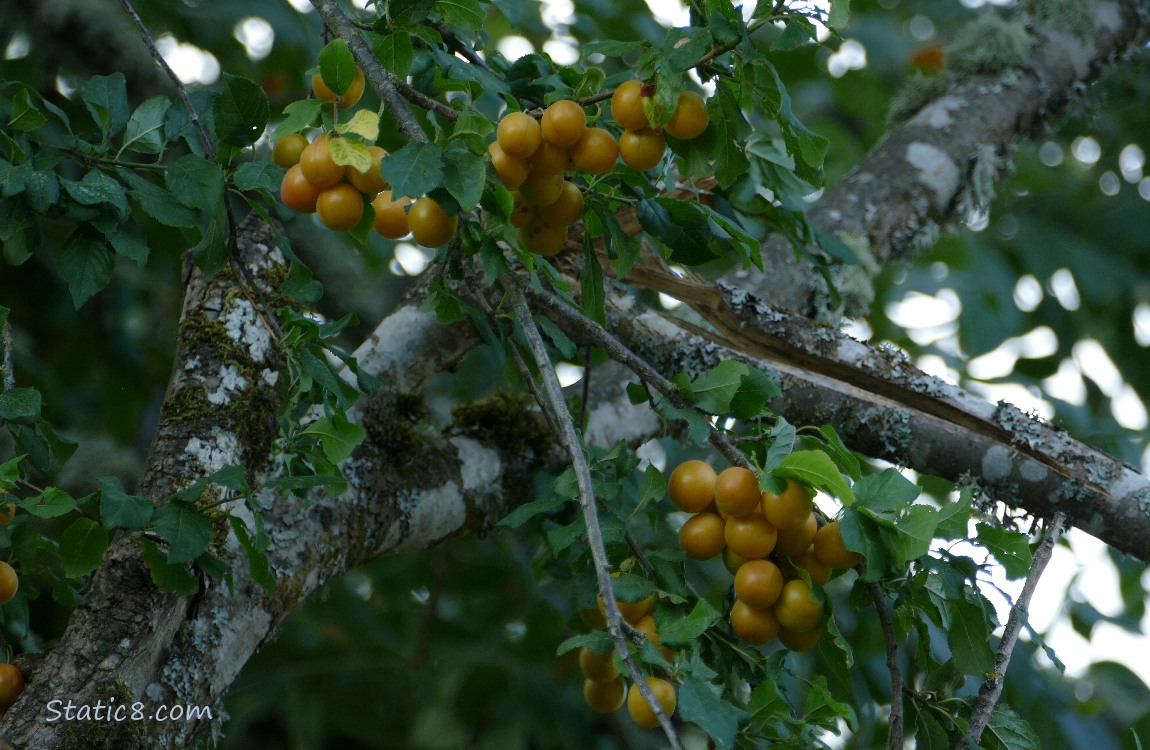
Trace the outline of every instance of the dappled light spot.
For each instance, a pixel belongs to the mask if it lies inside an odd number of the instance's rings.
[[[1071,147],[1071,151],[1074,158],[1082,164],[1088,166],[1092,165],[1098,162],[1101,156],[1101,147],[1098,141],[1092,137],[1088,136],[1081,136],[1073,140]]]
[[[1048,141],[1043,143],[1039,150],[1039,159],[1045,166],[1052,167],[1060,165],[1064,158],[1063,149],[1059,144],[1053,141]]]
[[[31,46],[28,37],[21,33],[16,33],[9,42],[5,50],[4,57],[5,60],[15,60],[25,58],[30,52]]]
[[[827,61],[828,72],[835,78],[841,77],[851,70],[861,70],[867,66],[867,56],[865,47],[855,39],[846,39],[836,52],[830,55]]]
[[[1051,276],[1049,286],[1050,290],[1062,307],[1070,312],[1078,309],[1081,301],[1079,292],[1073,274],[1066,268],[1059,269]]]
[[[535,51],[534,45],[527,39],[520,35],[509,35],[502,38],[498,43],[498,51],[509,61],[514,61],[524,56],[534,53]]]
[[[257,17],[248,17],[237,23],[233,32],[234,37],[244,46],[247,56],[253,61],[263,60],[270,52],[273,46],[275,34],[271,24],[263,18]]]
[[[1120,182],[1118,177],[1113,171],[1107,171],[1099,177],[1099,188],[1104,195],[1112,197],[1118,194],[1120,189]]]
[[[1132,184],[1137,183],[1142,179],[1145,162],[1145,155],[1143,149],[1136,144],[1129,144],[1122,149],[1119,155],[1118,163],[1123,179]]]
[[[192,44],[179,41],[168,33],[156,39],[156,45],[161,55],[183,83],[211,84],[217,81],[221,71],[219,62],[214,55]]]
[[[1018,279],[1015,285],[1013,293],[1013,299],[1017,308],[1024,312],[1030,312],[1036,309],[1045,297],[1042,287],[1037,278],[1030,274],[1026,274]]]

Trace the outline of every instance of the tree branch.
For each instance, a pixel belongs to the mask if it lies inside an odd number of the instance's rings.
[[[882,588],[879,583],[870,583],[867,587],[875,606],[885,641],[886,651],[886,662],[890,676],[892,697],[889,723],[890,727],[887,743],[888,750],[901,750],[904,746],[903,689],[903,678],[898,659],[899,652],[893,626]]]

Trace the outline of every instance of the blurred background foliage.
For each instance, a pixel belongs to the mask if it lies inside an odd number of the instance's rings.
[[[1150,357],[1150,179],[1143,175],[1150,123],[1150,84],[1144,51],[1090,90],[1071,99],[1057,128],[1036,133],[1016,151],[1014,173],[991,204],[913,265],[884,268],[870,316],[848,324],[855,335],[896,344],[921,366],[994,399],[1007,398],[1145,470]],[[229,697],[224,748],[639,748],[660,746],[660,737],[585,709],[573,656],[555,657],[556,644],[581,629],[572,590],[530,533],[496,533],[378,562],[330,583],[322,596],[291,617],[278,637],[245,668]],[[174,233],[158,225],[146,227],[153,256],[145,271],[121,261],[113,285],[76,313],[47,253],[0,271],[0,303],[12,309],[18,381],[42,390],[46,416],[81,447],[60,481],[75,492],[91,491],[95,477],[116,472],[131,486],[140,470],[167,380],[180,304],[183,249]],[[912,75],[934,75],[940,47],[963,24],[989,9],[972,0],[858,0],[842,40],[771,55],[804,122],[832,141],[827,161],[828,185],[847,174],[882,137],[891,98]],[[139,0],[136,8],[169,55],[182,56],[204,86],[226,71],[261,81],[275,111],[306,94],[304,74],[323,42],[317,16],[295,0]],[[115,0],[43,0],[30,9],[16,3],[0,3],[1,77],[27,81],[65,110],[75,108],[67,94],[91,75],[125,71],[135,101],[171,90],[155,72]],[[1150,734],[1150,693],[1128,666],[1102,660],[1067,678],[1025,642],[1011,665],[1006,698],[1041,734],[1043,748],[1133,748]],[[324,282],[323,312],[333,318],[353,310],[363,319],[360,336],[391,307],[427,258],[375,236],[365,248],[318,228],[305,216],[289,225],[293,245]],[[579,43],[660,37],[666,19],[639,2],[497,0],[486,25],[486,50],[544,50],[563,63]],[[1110,555],[1097,567],[1076,570],[1054,593],[1069,590],[1061,621],[1087,640],[1107,625],[1140,634],[1144,617],[1144,565]],[[837,696],[853,694],[860,708],[860,731],[833,744],[859,749],[881,745],[886,717],[875,708],[889,686],[877,623],[841,601],[836,612],[859,660],[853,673],[830,679]],[[481,351],[455,377],[438,384],[444,403],[489,392],[503,384]],[[47,596],[34,603],[34,624],[50,636],[64,624]],[[717,603],[730,583],[721,570],[706,569],[693,583]],[[796,675],[825,668],[816,653],[788,661]],[[649,541],[673,546],[671,529],[659,522],[643,530]],[[672,465],[687,456],[666,441],[650,454]],[[1094,596],[1104,578],[1121,599],[1104,605]]]

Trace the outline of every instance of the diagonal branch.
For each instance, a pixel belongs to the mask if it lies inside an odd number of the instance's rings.
[[[903,688],[903,678],[898,659],[898,647],[890,614],[882,588],[879,583],[871,583],[866,586],[874,603],[885,641],[886,662],[890,676],[892,694],[887,746],[889,750],[901,750],[904,746]]]

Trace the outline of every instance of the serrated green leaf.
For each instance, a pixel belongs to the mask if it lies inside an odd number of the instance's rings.
[[[20,462],[27,456],[20,455],[0,463],[0,486],[7,488],[13,487],[18,480],[20,475],[19,466]]]
[[[928,553],[938,522],[938,514],[935,509],[924,505],[913,505],[893,526],[894,533],[890,540],[891,563],[898,569],[904,568],[907,563]]]
[[[731,401],[742,384],[743,378],[749,375],[750,369],[746,364],[732,360],[727,360],[720,363],[691,383],[691,391],[696,396],[695,407],[713,414],[724,414],[730,410]]]
[[[180,203],[172,193],[127,169],[121,168],[118,173],[125,183],[129,185],[131,197],[139,203],[144,212],[162,224],[170,227],[187,228],[194,228],[200,225],[200,218],[196,213]]]
[[[136,108],[126,126],[120,151],[129,151],[148,154],[160,153],[164,147],[164,124],[171,101],[167,96],[155,96],[146,100]]]
[[[955,662],[966,674],[982,678],[994,669],[995,657],[990,645],[990,629],[987,624],[985,612],[982,607],[965,599],[952,600],[949,605],[952,620],[950,628],[947,632],[947,640],[953,654]]]
[[[104,288],[111,279],[114,255],[101,236],[90,228],[81,226],[74,230],[67,240],[57,259],[57,269],[67,284],[75,307],[78,310],[90,297]]]
[[[939,523],[935,532],[938,537],[945,539],[965,539],[968,535],[968,523],[970,515],[970,510],[973,499],[973,493],[969,488],[965,488],[961,492],[958,500],[952,503],[948,503],[939,510]]]
[[[62,183],[67,194],[80,204],[89,206],[104,205],[109,205],[115,208],[120,221],[127,219],[131,211],[126,190],[121,183],[98,169],[90,169],[80,181],[63,180]]]
[[[540,329],[552,343],[563,357],[569,359],[575,356],[577,348],[574,342],[568,337],[564,331],[548,318],[542,315],[535,315],[534,319]]]
[[[643,386],[637,383],[627,383],[626,390],[629,400],[633,405],[637,405],[645,403],[649,400],[648,392]]]
[[[711,230],[708,217],[697,203],[670,198],[662,197],[642,200],[637,207],[637,215],[643,230],[670,249],[670,259],[675,262],[690,266],[705,264],[719,257],[713,246],[714,235]]]
[[[46,123],[47,119],[36,107],[32,100],[32,95],[28,88],[21,86],[12,98],[10,115],[7,127],[13,131],[26,132],[32,132]]]
[[[107,76],[92,76],[80,86],[80,96],[105,139],[115,135],[127,124],[130,114],[127,94],[126,79],[123,73],[117,72]]]
[[[144,529],[151,521],[154,507],[150,499],[142,496],[126,494],[119,477],[107,476],[100,480],[101,501],[100,506],[101,519],[107,528],[121,526],[130,530]]]
[[[747,173],[750,163],[744,151],[750,128],[742,112],[742,108],[729,83],[725,80],[720,82],[716,94],[708,105],[710,120],[716,131],[715,175],[720,187],[728,187]]]
[[[847,549],[858,552],[866,558],[866,568],[861,576],[862,581],[871,582],[879,580],[887,570],[888,557],[882,532],[877,524],[854,507],[847,507],[840,519],[840,534]]]
[[[271,572],[266,554],[257,549],[244,521],[233,515],[229,515],[228,520],[235,535],[248,559],[248,570],[250,577],[270,594],[275,588],[275,580]]]
[[[331,416],[322,418],[308,425],[301,433],[317,436],[326,457],[334,463],[339,463],[348,457],[363,440],[366,433],[362,427],[349,421],[340,411]]]
[[[329,140],[328,149],[330,157],[335,164],[350,167],[360,172],[367,172],[372,166],[372,157],[366,144],[360,141],[346,138],[333,138]]]
[[[0,420],[10,421],[15,420],[34,420],[40,418],[42,401],[40,392],[33,388],[12,388],[0,394]]]
[[[693,643],[708,629],[722,618],[722,614],[713,607],[704,599],[699,599],[692,610],[688,615],[674,619],[661,619],[658,625],[658,631],[663,642],[670,646],[687,645]]]
[[[761,416],[768,400],[782,394],[780,390],[767,374],[755,367],[749,367],[747,374],[743,376],[738,388],[730,401],[729,412],[738,419],[749,420]]]
[[[951,750],[952,746],[948,733],[942,725],[929,711],[921,710],[917,712],[916,721],[915,746],[917,750]]]
[[[605,57],[619,57],[637,49],[650,47],[649,43],[642,41],[602,41],[583,44],[580,48],[584,59],[592,55],[601,55]]]
[[[682,72],[694,67],[703,56],[709,52],[714,45],[711,33],[708,29],[700,27],[668,28],[660,47],[664,57],[663,65],[672,71]]]
[[[662,472],[653,465],[649,464],[644,471],[643,481],[640,487],[636,512],[641,510],[650,503],[659,501],[666,495],[667,487],[666,480]]]
[[[659,399],[655,405],[657,412],[667,420],[683,420],[688,426],[688,439],[692,444],[700,446],[708,442],[712,426],[706,417],[697,410],[690,406],[679,408],[666,399]]]
[[[414,50],[411,36],[403,33],[391,33],[375,36],[373,43],[373,51],[383,67],[399,78],[404,79],[410,72],[414,57]]]
[[[831,29],[838,30],[846,26],[850,17],[850,0],[830,0],[830,9],[827,24]]]
[[[339,487],[346,484],[346,479],[336,474],[315,474],[311,475],[298,475],[278,477],[270,479],[263,483],[262,487],[267,489],[296,490],[310,489],[317,487]]]
[[[25,179],[24,190],[25,199],[29,208],[39,214],[47,214],[60,200],[61,195],[60,180],[54,172],[46,171],[34,171]]]
[[[436,0],[434,10],[443,15],[446,21],[465,30],[476,30],[481,27],[484,19],[484,11],[478,0]]]
[[[559,644],[556,650],[556,655],[561,655],[577,648],[587,648],[596,653],[603,654],[611,652],[614,646],[610,634],[605,630],[600,629],[570,637]]]
[[[100,564],[103,555],[108,546],[109,538],[107,531],[97,523],[87,518],[78,518],[62,534],[58,550],[65,576],[73,578],[84,576],[96,569]]]
[[[273,140],[277,140],[287,135],[299,132],[312,126],[316,123],[322,110],[323,100],[312,98],[294,101],[284,108],[285,119],[276,127],[271,136]]]
[[[994,707],[980,742],[988,750],[1041,750],[1041,742],[1033,728],[1009,707],[999,703]]]
[[[199,590],[199,582],[196,576],[190,572],[186,566],[170,563],[156,546],[147,540],[141,538],[140,542],[143,560],[148,566],[153,582],[162,589],[184,596],[194,596]]]
[[[324,46],[318,55],[320,74],[324,83],[331,91],[340,96],[346,93],[356,77],[357,67],[353,56],[346,42],[342,39],[335,39]]]
[[[803,450],[791,453],[781,460],[778,466],[771,473],[781,478],[791,478],[827,492],[836,497],[845,505],[851,505],[856,499],[849,484],[843,479],[838,467],[826,453],[820,450]]]
[[[580,286],[583,310],[590,319],[602,325],[606,324],[605,311],[605,299],[603,271],[595,251],[588,238],[584,245],[584,266],[580,273]]]
[[[989,550],[1004,568],[1009,578],[1015,579],[1028,575],[1032,559],[1028,536],[1020,532],[1005,529],[979,522],[976,526],[978,543]]]
[[[192,504],[179,500],[171,500],[155,509],[153,517],[153,527],[156,533],[167,541],[169,545],[167,560],[172,563],[190,562],[206,550],[212,538],[212,527],[206,516]]]
[[[208,214],[215,213],[223,201],[225,186],[225,177],[222,169],[218,164],[193,154],[186,154],[180,158],[167,169],[165,176],[166,184],[171,193],[184,205]]]
[[[569,502],[568,498],[554,495],[529,502],[518,507],[498,522],[497,526],[509,528],[517,528],[541,513],[546,513],[562,506]]]
[[[48,487],[40,495],[24,499],[19,503],[20,507],[36,517],[43,518],[55,518],[66,514],[75,509],[77,504],[74,498],[63,490],[53,487]]]
[[[392,186],[393,196],[397,198],[402,196],[419,197],[441,185],[444,177],[444,152],[439,146],[430,143],[422,144],[411,143],[385,157],[381,164],[381,174]]]
[[[221,200],[213,213],[204,213],[200,224],[201,239],[192,249],[192,258],[196,265],[207,275],[213,274],[225,266],[228,258],[227,242],[229,237],[230,225],[226,204]]]
[[[714,743],[716,750],[729,750],[734,747],[739,725],[747,716],[746,712],[721,697],[719,689],[693,676],[687,676],[678,690],[678,712],[683,720],[694,723],[710,736]]]
[[[255,162],[245,162],[237,167],[234,173],[233,178],[236,188],[242,191],[246,191],[262,189],[274,193],[280,188],[286,170],[278,165],[268,162],[259,161]]]
[[[263,133],[270,115],[270,108],[266,94],[260,85],[248,79],[225,73],[222,80],[220,93],[213,103],[213,113],[217,137],[222,141],[236,147],[246,147],[255,142]]]
[[[478,205],[482,196],[486,174],[486,165],[482,157],[472,153],[459,145],[454,144],[444,153],[444,176],[443,183],[448,192],[455,198],[463,211],[471,211]]]
[[[876,511],[892,511],[907,507],[920,495],[922,489],[891,467],[879,473],[861,478],[853,487],[859,504],[863,507]]]

